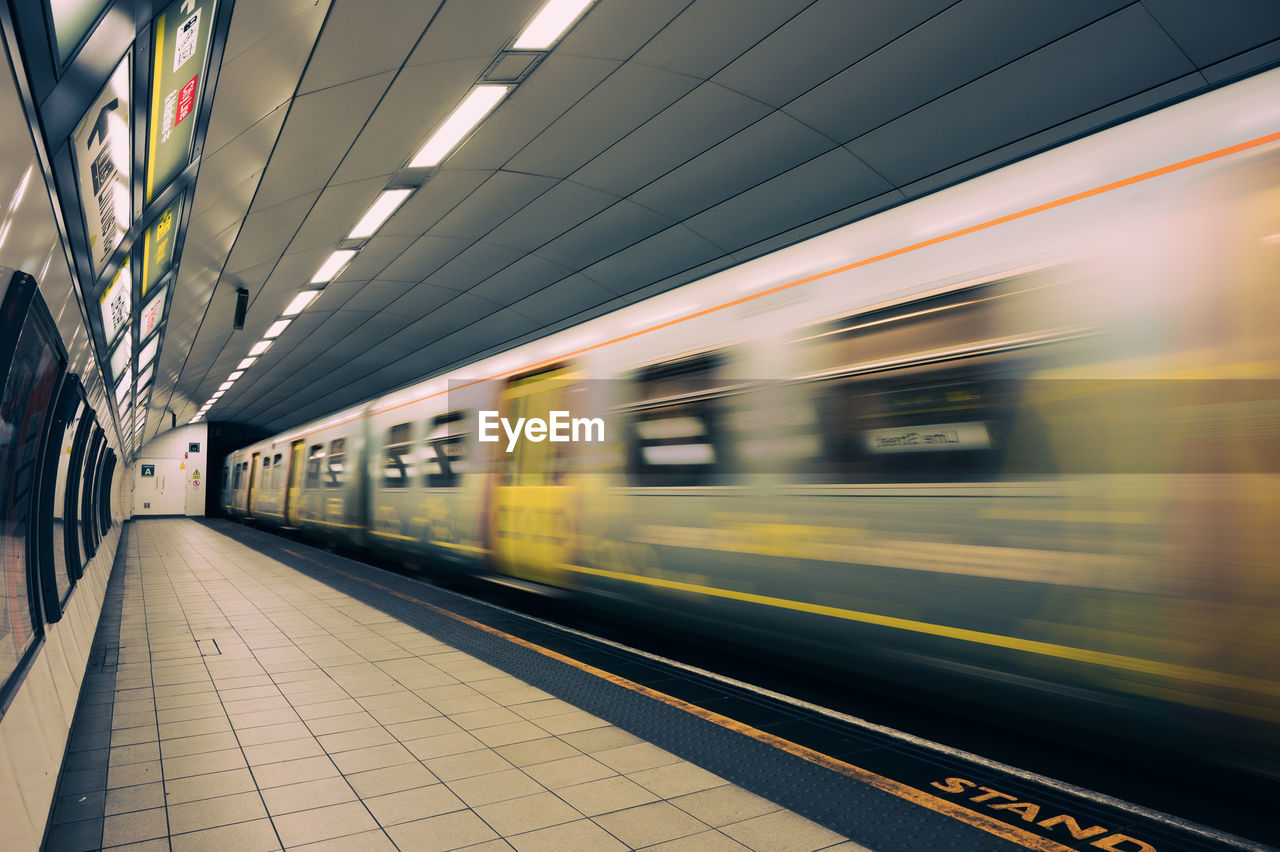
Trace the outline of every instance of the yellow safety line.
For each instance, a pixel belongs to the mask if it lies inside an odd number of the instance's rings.
[[[1246,676],[1235,675],[1187,666],[1044,642],[884,615],[670,580],[561,563],[556,566],[564,570],[664,588],[759,604],[938,636],[1163,677],[1185,680],[1207,685],[1240,689],[1267,695],[1280,695],[1280,683]]]
[[[582,662],[555,651],[362,577],[322,563],[287,548],[280,548],[295,557],[304,559],[333,572],[399,598],[425,607],[436,613],[515,644],[636,693],[689,713],[713,724],[746,736],[827,769],[870,785],[890,794],[1038,852],[1073,852],[1068,847],[926,792],[772,734]]]

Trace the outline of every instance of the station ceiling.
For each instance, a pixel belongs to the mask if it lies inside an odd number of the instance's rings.
[[[168,426],[167,406],[184,423],[227,377],[346,235],[384,188],[421,185],[320,295],[208,413],[207,417],[281,430],[477,357],[628,304],[1280,61],[1280,5],[1271,0],[1076,0],[1066,3],[976,0],[598,0],[552,50],[531,58],[504,54],[543,0],[279,0],[241,3],[234,7],[206,136],[165,345],[161,351],[148,434]],[[435,169],[406,169],[415,152],[476,83],[499,78],[519,81],[469,139]],[[232,330],[238,287],[250,292],[245,329]]]

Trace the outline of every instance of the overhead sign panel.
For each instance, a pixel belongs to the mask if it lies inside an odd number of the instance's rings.
[[[118,381],[131,363],[132,351],[132,335],[124,334],[110,357],[110,364],[113,381]]]
[[[129,191],[131,170],[129,93],[130,89],[129,59],[125,56],[73,134],[73,140],[83,214],[95,277],[100,273],[129,226],[131,218]]]
[[[173,251],[174,240],[181,202],[179,198],[161,213],[145,232],[142,289],[144,297],[172,267],[174,262]]]
[[[101,319],[104,333],[108,346],[112,344],[122,329],[127,326],[131,318],[132,281],[129,265],[127,261],[116,274],[111,283],[103,292],[99,298]]]
[[[153,58],[152,90],[145,190],[146,203],[150,203],[189,163],[197,116],[196,109],[204,85],[205,67],[216,8],[216,0],[176,0],[156,19]]]
[[[140,333],[141,339],[145,339],[158,329],[163,320],[165,293],[166,288],[162,287],[145,305],[140,316]]]
[[[104,9],[108,4],[108,0],[50,0],[49,8],[53,26],[53,38],[57,52],[59,64],[65,64],[88,33]]]

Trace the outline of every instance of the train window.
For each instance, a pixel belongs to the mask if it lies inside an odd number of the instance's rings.
[[[271,488],[278,489],[282,484],[281,480],[284,475],[282,469],[282,454],[275,454],[273,461],[273,468]]]
[[[643,369],[634,376],[635,401],[626,407],[630,415],[628,434],[628,473],[631,484],[649,486],[687,486],[711,484],[729,469],[727,434],[723,426],[726,414],[724,398],[733,388],[718,378],[722,358],[713,354]]]
[[[460,484],[465,455],[465,445],[467,438],[464,428],[465,412],[455,411],[433,417],[428,423],[424,441],[423,464],[424,485],[431,487],[456,487]]]
[[[320,488],[322,466],[325,455],[325,449],[323,444],[317,444],[311,446],[309,451],[305,476],[304,488]]]
[[[329,447],[327,471],[328,475],[325,481],[325,486],[329,488],[337,488],[342,486],[345,466],[345,437],[332,440]]]
[[[384,488],[406,488],[413,473],[411,465],[412,439],[412,423],[403,423],[391,427],[388,431],[384,454]]]
[[[224,465],[222,473],[222,491],[225,493],[228,489],[230,474],[230,468]]]
[[[1038,309],[1037,301],[1049,288],[1026,277],[1015,277],[877,310],[842,320],[801,339],[802,357],[825,369],[809,377],[819,422],[820,448],[805,471],[809,479],[826,482],[873,483],[954,482],[992,480],[1015,474],[1041,474],[1048,472],[1044,433],[1031,410],[1020,404],[1025,377],[1034,369],[1044,345],[1063,339],[1064,328],[1044,327],[1045,318],[1060,319],[1056,312]]]
[[[270,456],[263,456],[262,465],[261,488],[264,489],[270,488],[271,476],[271,460]]]
[[[232,481],[232,490],[239,490],[241,478],[241,464],[235,463]]]

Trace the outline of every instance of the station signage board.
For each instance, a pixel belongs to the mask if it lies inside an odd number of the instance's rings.
[[[131,316],[132,280],[128,262],[121,267],[99,298],[102,327],[108,346],[112,344],[121,331],[128,326]]]
[[[140,370],[153,362],[158,351],[159,337],[153,337],[149,342],[143,345],[138,358],[138,366]]]
[[[162,287],[146,302],[140,315],[140,336],[144,340],[158,329],[163,320],[166,288]]]
[[[131,381],[132,375],[130,370],[126,368],[125,372],[115,388],[115,397],[118,404],[123,404],[128,397],[131,387]]]
[[[109,0],[51,0],[49,7],[53,32],[53,39],[60,65],[65,64],[91,29],[107,5]]]
[[[173,251],[175,234],[182,200],[178,199],[165,209],[145,231],[144,240],[142,295],[146,295],[168,272],[172,268],[174,261]]]
[[[132,335],[125,333],[110,356],[110,364],[113,381],[118,381],[130,364],[132,353]]]
[[[148,205],[189,163],[197,116],[197,106],[204,86],[205,68],[218,0],[175,0],[156,18],[153,51],[152,96],[150,105],[145,198]]]
[[[131,223],[130,191],[131,165],[130,126],[130,84],[129,59],[125,56],[74,132],[73,143],[83,215],[95,277],[100,274]]]

